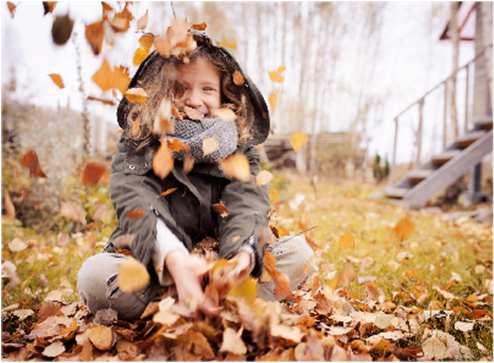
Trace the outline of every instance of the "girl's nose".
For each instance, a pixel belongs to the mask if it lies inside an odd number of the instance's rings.
[[[185,103],[188,106],[192,107],[196,107],[201,106],[202,103],[199,92],[195,90],[190,90],[186,92]]]

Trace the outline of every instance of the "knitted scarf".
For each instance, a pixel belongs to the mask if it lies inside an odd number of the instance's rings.
[[[206,118],[200,121],[196,121],[185,119],[176,122],[174,133],[168,135],[185,143],[190,147],[190,151],[196,162],[212,163],[217,162],[231,154],[237,149],[238,139],[238,133],[234,122],[216,118]],[[203,146],[203,141],[208,138],[212,138],[216,140],[218,144],[218,148],[209,154],[204,155]],[[175,155],[179,159],[183,158],[182,152]]]

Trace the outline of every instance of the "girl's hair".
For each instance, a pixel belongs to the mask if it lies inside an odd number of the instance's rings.
[[[155,52],[138,71],[135,77],[138,81],[133,86],[134,80],[129,87],[140,87],[145,90],[149,98],[145,105],[128,104],[129,108],[126,117],[124,132],[126,138],[138,149],[151,144],[157,144],[160,135],[153,134],[153,126],[163,98],[172,100],[176,86],[176,76],[177,68],[184,63],[176,57],[164,58]],[[234,84],[232,76],[232,66],[221,51],[217,47],[213,46],[209,38],[195,35],[194,38],[197,43],[196,49],[187,55],[191,63],[200,58],[206,59],[213,64],[220,74],[221,96],[222,107],[227,107],[233,110],[237,115],[236,124],[239,136],[239,144],[246,141],[249,135],[247,121],[248,117],[247,96],[243,88]],[[135,122],[139,122],[139,127],[132,127]]]

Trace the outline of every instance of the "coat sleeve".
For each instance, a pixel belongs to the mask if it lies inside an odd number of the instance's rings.
[[[151,171],[151,158],[143,156],[131,156],[124,152],[118,152],[113,159],[110,186],[110,194],[118,220],[118,226],[104,249],[110,252],[120,236],[126,235],[133,237],[130,246],[133,256],[146,266],[150,265],[153,253],[155,253],[155,245],[157,234],[157,218],[160,218],[171,231],[189,248],[191,243],[188,236],[184,232],[176,223],[171,214],[166,200],[160,196],[161,184]]]
[[[220,256],[227,258],[232,258],[244,244],[249,244],[253,247],[255,254],[255,266],[251,273],[252,276],[256,277],[260,276],[262,272],[263,248],[259,242],[259,238],[262,232],[268,225],[268,215],[270,208],[269,199],[266,186],[258,186],[255,181],[243,182],[235,180],[227,184],[221,195],[221,199],[229,212],[227,217],[220,220],[219,227]],[[243,152],[249,161],[251,174],[253,178],[259,172],[259,157],[257,152],[254,147],[249,147]]]

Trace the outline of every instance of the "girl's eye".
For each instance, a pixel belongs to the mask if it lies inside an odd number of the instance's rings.
[[[204,87],[203,90],[207,92],[212,92],[216,91],[216,89],[212,87]]]

